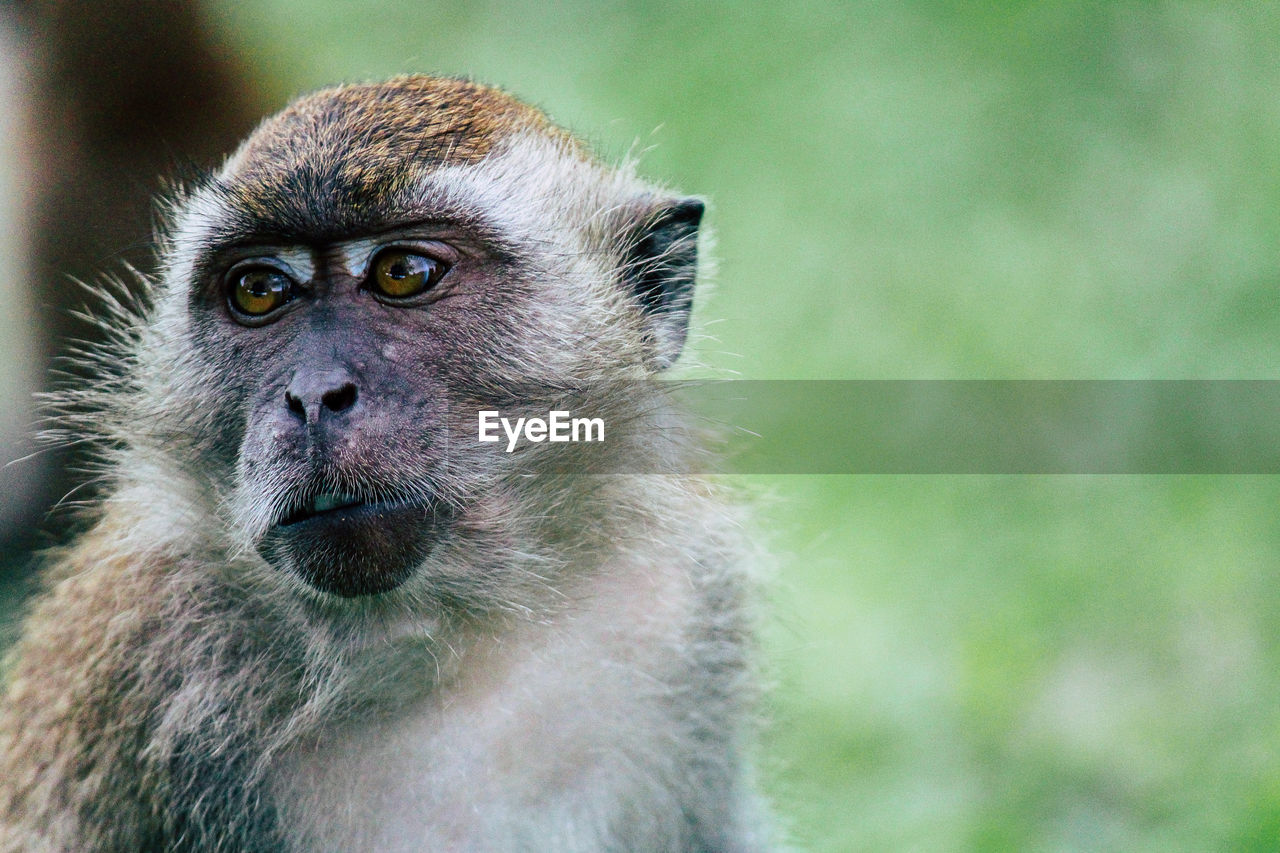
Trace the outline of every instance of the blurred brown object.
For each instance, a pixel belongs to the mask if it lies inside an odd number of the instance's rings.
[[[0,5],[15,24],[20,51],[28,58],[28,142],[20,157],[33,193],[28,276],[38,323],[35,368],[38,386],[50,387],[50,368],[72,341],[96,341],[100,332],[69,312],[92,301],[71,279],[93,282],[104,274],[121,275],[127,263],[145,271],[152,267],[153,202],[165,176],[181,176],[216,164],[265,112],[265,95],[254,85],[247,67],[220,39],[201,4],[168,0],[100,0],[91,4],[61,0],[35,0]],[[0,494],[5,495],[5,512],[0,515],[0,564],[15,565],[22,552],[57,539],[45,533],[49,508],[84,482],[82,450],[57,450],[0,469]]]

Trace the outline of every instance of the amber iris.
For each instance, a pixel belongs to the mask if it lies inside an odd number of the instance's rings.
[[[282,306],[292,298],[292,282],[287,276],[277,270],[268,268],[255,268],[243,272],[234,278],[230,291],[230,298],[235,309],[244,314],[252,316],[263,316]]]
[[[378,293],[389,298],[407,298],[418,294],[433,286],[446,271],[445,264],[427,256],[403,250],[390,250],[380,254],[375,260],[371,286]]]

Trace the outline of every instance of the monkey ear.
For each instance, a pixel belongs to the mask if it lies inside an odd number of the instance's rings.
[[[629,243],[625,258],[623,281],[629,292],[635,296],[646,317],[656,344],[653,365],[660,370],[671,366],[679,355],[686,339],[696,274],[698,229],[705,207],[701,199],[683,198],[646,206],[643,216]]]

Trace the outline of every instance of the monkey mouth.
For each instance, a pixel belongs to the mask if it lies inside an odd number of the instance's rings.
[[[278,523],[281,526],[290,526],[307,520],[319,515],[344,510],[348,508],[367,505],[363,499],[349,494],[325,492],[307,499],[285,514]]]
[[[371,500],[346,492],[321,492],[294,502],[258,542],[257,551],[274,567],[297,574],[304,581],[318,590],[348,598],[387,592],[401,585],[429,553],[451,514],[446,503],[433,496]]]

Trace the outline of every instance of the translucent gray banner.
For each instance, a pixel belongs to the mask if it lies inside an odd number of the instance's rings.
[[[711,472],[757,474],[1280,474],[1280,381],[1228,380],[1043,381],[937,380],[845,381],[783,381],[613,382],[587,388],[513,392],[508,428],[523,416],[527,423],[558,411],[559,436],[569,435],[580,419],[575,459],[593,459],[610,472],[652,473],[671,470],[666,461],[649,463],[645,441],[653,446],[652,460],[663,460],[662,448],[693,434],[692,443],[713,448],[713,453],[692,455],[692,468]],[[497,401],[462,412],[453,447],[473,452],[518,453],[533,451],[539,433],[517,432],[514,444],[497,419],[509,415]],[[597,417],[603,425],[601,441],[587,434]],[[482,416],[487,418],[488,440],[480,441]],[[548,444],[557,426],[550,424],[542,439]]]

